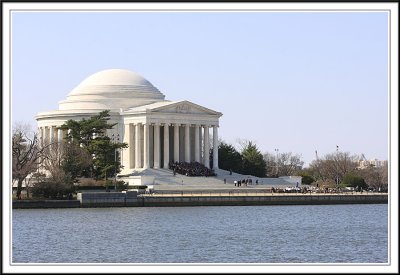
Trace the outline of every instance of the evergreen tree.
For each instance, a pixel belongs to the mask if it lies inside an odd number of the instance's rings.
[[[111,124],[107,122],[110,118],[109,110],[105,110],[94,116],[88,119],[83,119],[79,121],[69,120],[59,128],[64,130],[68,130],[69,132],[66,138],[68,142],[77,144],[87,150],[93,158],[93,163],[90,169],[94,178],[104,178],[111,177],[120,171],[121,165],[117,151],[117,149],[126,148],[129,146],[125,143],[115,142],[111,140],[111,138],[107,136],[107,130],[113,128],[117,123]],[[85,174],[89,174],[87,170]]]
[[[69,143],[63,142],[62,144],[63,148],[62,153],[60,157],[62,159],[61,168],[64,170],[65,174],[69,176],[73,182],[77,182],[77,178],[84,176],[90,176],[89,172],[92,166],[93,162],[92,157],[86,148],[83,148],[73,143]]]
[[[239,152],[231,145],[224,142],[221,142],[218,149],[218,167],[222,169],[230,171],[231,170],[237,173],[241,173],[242,169],[242,158]]]
[[[302,184],[307,185],[311,185],[311,183],[315,182],[315,178],[313,177],[309,171],[304,169],[304,170],[298,172],[297,175],[297,176],[301,176],[302,178]]]
[[[76,143],[84,147],[89,146],[90,142],[97,137],[106,135],[106,129],[112,129],[117,123],[109,124],[108,121],[110,118],[109,110],[104,110],[106,111],[102,111],[97,115],[93,116],[88,119],[83,119],[79,121],[73,120],[69,120],[59,128],[69,132],[67,136],[68,141]]]
[[[250,141],[245,146],[242,151],[242,157],[243,161],[242,172],[243,174],[247,174],[259,177],[264,177],[266,173],[266,163],[261,152],[258,150],[257,146]]]
[[[344,187],[356,187],[366,189],[368,186],[363,178],[354,174],[350,173],[349,173],[345,175],[340,185]]]

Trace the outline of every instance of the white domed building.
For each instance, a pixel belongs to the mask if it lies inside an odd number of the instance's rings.
[[[179,101],[167,101],[162,93],[147,80],[135,72],[119,69],[99,71],[84,80],[68,94],[65,100],[59,101],[59,110],[38,113],[36,117],[40,136],[44,142],[52,142],[58,140],[62,140],[66,133],[56,128],[60,126],[70,119],[79,120],[93,116],[104,110],[110,110],[110,123],[118,123],[108,132],[109,136],[119,137],[120,141],[127,143],[129,147],[121,151],[121,160],[123,168],[120,174],[128,176],[138,171],[167,168],[170,161],[199,162],[210,168],[217,169],[218,161],[218,130],[221,113],[204,107],[185,100]],[[210,131],[211,127],[213,132],[213,159],[214,167],[209,167]]]

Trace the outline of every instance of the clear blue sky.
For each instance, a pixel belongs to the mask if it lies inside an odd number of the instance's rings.
[[[58,104],[73,88],[90,75],[104,69],[121,68],[135,71],[147,79],[171,100],[188,100],[223,113],[220,122],[219,136],[222,140],[237,146],[237,138],[254,141],[262,152],[274,152],[275,147],[281,152],[300,153],[307,164],[315,158],[315,149],[321,156],[335,151],[338,144],[340,150],[356,154],[364,153],[367,158],[388,159],[388,14],[383,12],[235,12],[201,12],[164,13],[156,12],[137,13],[89,12],[20,12],[12,14],[12,122],[27,122],[36,127],[34,116],[39,112],[58,109]]]

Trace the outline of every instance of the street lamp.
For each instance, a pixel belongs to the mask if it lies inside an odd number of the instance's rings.
[[[338,188],[339,182],[339,178],[338,163],[339,159],[338,158],[338,153],[339,147],[340,146],[336,145],[336,187]]]
[[[114,157],[115,165],[115,173],[114,177],[115,175],[114,182],[114,190],[117,191],[117,148],[114,148],[114,153],[115,159]],[[119,142],[119,134],[115,135],[116,134],[112,134],[112,143],[114,144]]]
[[[278,161],[278,157],[279,149],[274,149],[274,150],[276,153],[276,175],[279,176],[279,172]]]

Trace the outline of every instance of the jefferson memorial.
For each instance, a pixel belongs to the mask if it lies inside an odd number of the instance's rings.
[[[60,101],[58,110],[37,113],[36,117],[40,137],[43,142],[48,143],[62,140],[66,133],[57,128],[70,119],[75,120],[87,119],[104,110],[110,110],[110,123],[116,123],[113,129],[109,130],[107,134],[112,138],[127,143],[129,147],[121,151],[121,161],[123,168],[120,175],[131,175],[151,169],[167,168],[170,161],[177,162],[181,161],[188,162],[197,161],[212,169],[218,169],[218,130],[221,113],[185,100],[177,101],[165,100],[165,95],[144,78],[135,72],[121,69],[111,69],[98,72],[86,78],[68,94],[65,100]],[[213,167],[210,167],[209,156],[211,146],[213,150]],[[210,132],[212,128],[212,140],[210,140]]]

